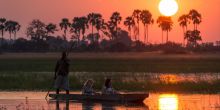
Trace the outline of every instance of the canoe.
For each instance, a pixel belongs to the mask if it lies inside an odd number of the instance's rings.
[[[101,101],[118,102],[141,102],[145,99],[149,97],[149,94],[147,93],[138,94],[134,94],[130,93],[132,94],[123,94],[107,95],[100,95],[102,94],[90,95],[74,94],[49,94],[49,97],[53,99],[54,100],[67,100],[84,101]]]

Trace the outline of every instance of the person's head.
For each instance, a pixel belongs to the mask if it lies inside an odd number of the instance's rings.
[[[94,81],[91,79],[90,79],[86,81],[84,85],[84,86],[91,87],[93,86]]]
[[[67,57],[67,53],[65,51],[63,52],[62,53],[61,59],[66,59]]]
[[[105,81],[105,87],[108,88],[111,86],[111,79],[109,78],[108,77]]]

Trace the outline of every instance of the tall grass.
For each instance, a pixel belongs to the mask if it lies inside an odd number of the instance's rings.
[[[176,73],[203,72],[220,72],[220,59],[168,59],[170,58],[165,59],[161,58],[163,59],[71,59],[70,71],[75,72],[153,72]],[[39,58],[28,59],[22,58],[24,59],[0,59],[0,72],[28,72],[37,71],[35,72],[53,71],[57,59],[37,59]]]
[[[108,73],[102,72],[98,73],[92,72],[94,73],[84,72],[79,72],[75,73],[71,73],[69,77],[71,90],[81,90],[84,81],[88,79],[93,79],[95,82],[94,87],[97,91],[101,89],[103,85],[105,77],[111,77],[113,81],[113,85],[116,90],[123,91],[143,91],[148,92],[146,91],[159,92],[198,92],[215,93],[220,91],[220,80],[218,79],[215,80],[210,82],[211,81],[185,81],[173,83],[165,82],[162,80],[153,81],[146,75],[142,75],[134,73],[133,74],[129,73],[120,73],[122,74],[114,73]],[[29,72],[23,73],[15,72],[17,73],[11,72],[13,73],[2,73],[0,76],[0,89],[3,90],[41,90],[45,91],[49,89],[54,85],[52,85],[53,79],[53,73],[49,72],[41,72],[43,73],[35,72]]]

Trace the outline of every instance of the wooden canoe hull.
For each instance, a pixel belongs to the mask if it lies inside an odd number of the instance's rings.
[[[53,98],[51,99],[60,100],[74,100],[78,101],[76,100],[83,101],[81,100],[90,101],[102,101],[119,102],[141,102],[145,99],[149,97],[149,94],[124,94],[108,95],[90,95],[74,94],[68,94],[70,95],[64,94],[49,94],[49,97]]]

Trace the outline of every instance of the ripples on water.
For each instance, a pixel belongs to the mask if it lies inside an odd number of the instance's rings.
[[[220,94],[215,94],[211,95],[207,94],[156,94],[154,93],[150,94],[150,97],[145,99],[142,103],[135,104],[131,103],[123,104],[115,103],[103,102],[101,103],[89,102],[57,101],[48,101],[44,100],[44,97],[46,93],[40,92],[1,92],[0,99],[0,110],[220,110]]]

